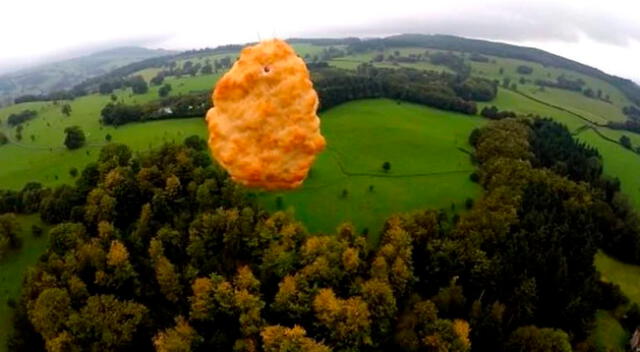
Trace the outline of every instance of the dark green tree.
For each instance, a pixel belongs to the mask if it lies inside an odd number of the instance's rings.
[[[71,150],[80,148],[85,144],[86,140],[85,134],[82,129],[78,126],[71,126],[64,129],[65,135],[64,145]]]

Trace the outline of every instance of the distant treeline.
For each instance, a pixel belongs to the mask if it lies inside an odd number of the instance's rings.
[[[638,133],[640,134],[640,120],[629,120],[622,122],[618,122],[610,121],[607,125],[607,127],[618,130],[626,130],[631,132]]]
[[[164,98],[160,100],[140,105],[117,103],[111,102],[104,107],[101,112],[101,122],[104,124],[117,126],[132,122],[178,118],[203,117],[211,106],[210,94],[206,92],[175,96]]]
[[[623,112],[629,119],[623,122],[619,122],[611,121],[607,124],[607,127],[618,130],[624,130],[640,134],[640,108],[632,105],[623,108]]]
[[[469,78],[460,82],[459,76],[447,73],[440,73],[403,68],[399,69],[376,68],[370,64],[361,64],[354,73],[341,70],[329,69],[314,72],[314,85],[320,97],[321,105],[320,109],[325,110],[337,105],[351,100],[383,97],[427,105],[436,108],[468,114],[474,114],[478,111],[474,100],[485,101],[491,100],[496,97],[497,88],[494,82],[477,78]]]
[[[583,87],[585,83],[582,79],[573,80],[566,78],[563,74],[557,77],[556,81],[544,80],[539,79],[535,81],[535,84],[540,86],[556,88],[574,91],[581,92]]]
[[[7,122],[11,127],[16,126],[21,124],[37,116],[37,112],[33,110],[23,110],[23,111],[9,115]]]
[[[355,72],[331,68],[325,64],[319,63],[312,65],[314,86],[318,93],[321,103],[321,111],[351,100],[386,97],[425,105],[441,109],[468,114],[477,114],[477,108],[474,101],[489,101],[495,98],[497,91],[496,83],[478,78],[468,78],[460,82],[460,76],[447,73],[438,73],[405,68],[394,69],[376,68],[369,64],[361,64]],[[169,97],[141,105],[118,103],[111,102],[104,107],[101,113],[102,124],[119,126],[127,123],[176,118],[203,117],[211,106],[210,92],[199,92],[185,95]]]
[[[640,120],[640,108],[632,105],[631,106],[627,106],[623,108],[623,113],[631,119],[636,120]]]
[[[489,107],[484,107],[481,111],[480,115],[487,118],[495,120],[498,120],[506,118],[512,118],[517,116],[516,112],[510,111],[500,111],[496,106],[493,106]]]

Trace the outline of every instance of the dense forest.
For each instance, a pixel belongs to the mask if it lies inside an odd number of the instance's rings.
[[[587,338],[597,308],[610,309],[625,301],[616,286],[601,282],[592,261],[599,247],[620,259],[640,264],[640,220],[619,191],[619,182],[602,177],[602,161],[598,151],[575,141],[565,127],[548,119],[503,118],[473,132],[469,137],[477,167],[476,178],[486,191],[466,213],[452,217],[443,211],[425,210],[389,217],[376,244],[347,223],[328,234],[311,234],[289,214],[281,212],[271,214],[257,207],[252,194],[234,184],[209,158],[205,141],[193,135],[180,145],[170,144],[136,156],[124,145],[110,144],[103,148],[97,162],[84,168],[74,186],[62,185],[51,189],[29,182],[21,191],[0,191],[0,213],[39,213],[43,220],[51,225],[48,250],[26,276],[14,318],[15,331],[9,343],[12,351],[156,350],[161,351],[385,351],[592,351]],[[0,220],[0,234],[15,242],[11,215]],[[630,326],[640,323],[636,305],[628,313]]]

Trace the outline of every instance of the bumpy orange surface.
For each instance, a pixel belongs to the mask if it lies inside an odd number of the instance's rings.
[[[244,48],[233,66],[218,82],[213,94],[214,107],[209,110],[206,117],[209,131],[209,145],[214,157],[229,173],[235,181],[250,187],[257,187],[271,190],[296,188],[302,184],[316,156],[325,147],[325,140],[319,130],[320,121],[316,114],[318,99],[305,64],[285,41],[274,39]]]

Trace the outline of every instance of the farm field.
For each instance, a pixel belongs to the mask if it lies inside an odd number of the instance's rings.
[[[501,110],[505,110],[514,111],[521,114],[525,114],[538,115],[544,117],[551,117],[567,126],[570,131],[574,131],[588,123],[587,122],[571,114],[543,104],[530,99],[509,89],[499,88],[497,96],[493,101],[480,103],[478,104],[478,108],[481,109],[486,106],[496,105]]]
[[[480,192],[480,187],[469,180],[469,175],[474,169],[467,154],[459,149],[469,149],[467,139],[472,129],[485,123],[480,118],[447,112],[407,103],[398,103],[385,99],[352,101],[329,110],[321,116],[321,128],[327,140],[327,148],[319,157],[313,167],[310,176],[299,190],[276,193],[263,193],[259,195],[260,202],[270,210],[289,209],[304,223],[311,232],[332,232],[341,222],[350,221],[361,231],[367,229],[371,240],[376,241],[384,219],[394,213],[426,208],[439,208],[450,209],[453,203],[456,209],[463,209],[466,198],[475,198]],[[389,172],[383,172],[382,165],[387,160],[391,165]],[[281,207],[278,200],[281,196]]]

